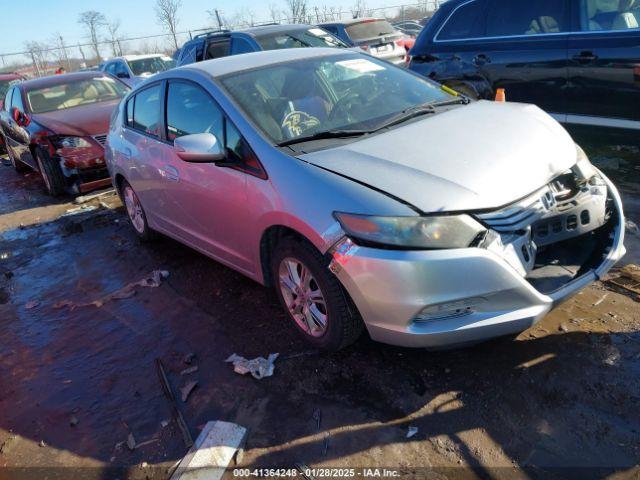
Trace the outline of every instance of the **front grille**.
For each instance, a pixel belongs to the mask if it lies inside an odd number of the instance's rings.
[[[100,135],[96,135],[92,137],[100,144],[100,145],[104,147],[106,143],[107,138],[107,134],[102,134]]]
[[[516,203],[499,210],[477,215],[487,226],[498,232],[504,233],[515,232],[526,229],[530,225],[542,218],[549,211],[550,203],[554,201],[548,186],[539,190],[533,194]]]

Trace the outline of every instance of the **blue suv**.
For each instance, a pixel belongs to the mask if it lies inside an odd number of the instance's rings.
[[[202,33],[187,41],[179,51],[177,61],[178,66],[189,64],[196,62],[228,56],[265,50],[272,50],[288,48],[326,47],[349,48],[346,44],[322,28],[315,26],[297,24],[293,25],[285,25],[275,24],[248,28],[240,31],[221,30]]]

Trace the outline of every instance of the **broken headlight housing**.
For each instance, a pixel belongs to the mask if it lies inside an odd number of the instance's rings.
[[[335,216],[344,230],[356,243],[405,249],[450,249],[476,246],[486,233],[486,229],[478,222],[468,215],[397,217],[362,215],[335,212]]]

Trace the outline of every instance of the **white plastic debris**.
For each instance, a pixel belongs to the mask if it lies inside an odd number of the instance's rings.
[[[419,430],[418,428],[413,426],[409,426],[408,429],[406,436],[406,438],[411,438],[417,434]]]
[[[626,220],[626,230],[630,233],[640,236],[640,229],[636,223],[630,220]]]
[[[234,371],[239,374],[243,375],[250,373],[255,378],[259,380],[265,377],[273,376],[274,371],[274,363],[280,353],[273,353],[269,355],[267,359],[260,357],[250,360],[247,359],[234,353],[224,361],[234,364]]]

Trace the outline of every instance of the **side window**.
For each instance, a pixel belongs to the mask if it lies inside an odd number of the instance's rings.
[[[590,0],[580,0],[580,9],[581,31],[614,31],[634,29],[640,28],[640,4],[631,0],[610,0],[606,1]]]
[[[475,0],[456,9],[443,26],[437,36],[437,40],[453,40],[483,37],[485,32],[486,8],[486,0]]]
[[[510,36],[533,35],[559,33],[567,31],[565,20],[566,0],[490,0],[490,5],[487,16],[486,36],[491,37]]]
[[[136,94],[133,111],[132,128],[153,136],[159,136],[160,120],[160,103],[161,85],[158,84],[148,88]]]
[[[253,175],[263,179],[268,178],[257,157],[246,141],[231,121],[226,120],[226,135],[225,142],[227,154],[233,161],[237,163],[239,169]]]
[[[22,96],[20,91],[17,87],[13,89],[14,91],[12,99],[12,107],[17,107],[19,111],[24,113],[26,112],[24,106],[22,99]]]
[[[184,135],[200,133],[213,133],[222,143],[224,139],[223,114],[210,95],[201,88],[193,84],[184,82],[169,82],[166,113],[167,138],[170,142]]]
[[[114,76],[116,75],[115,66],[115,64],[113,63],[108,63],[105,68],[105,71],[110,74]]]
[[[250,53],[256,51],[252,46],[246,39],[242,38],[233,38],[231,46],[231,55],[235,55],[245,53]]]
[[[215,40],[207,44],[206,51],[205,59],[213,59],[228,56],[230,43],[229,39],[225,39],[223,40]]]
[[[4,103],[3,106],[5,111],[10,111],[11,109],[11,98],[14,88],[10,88],[7,92],[4,99]]]

